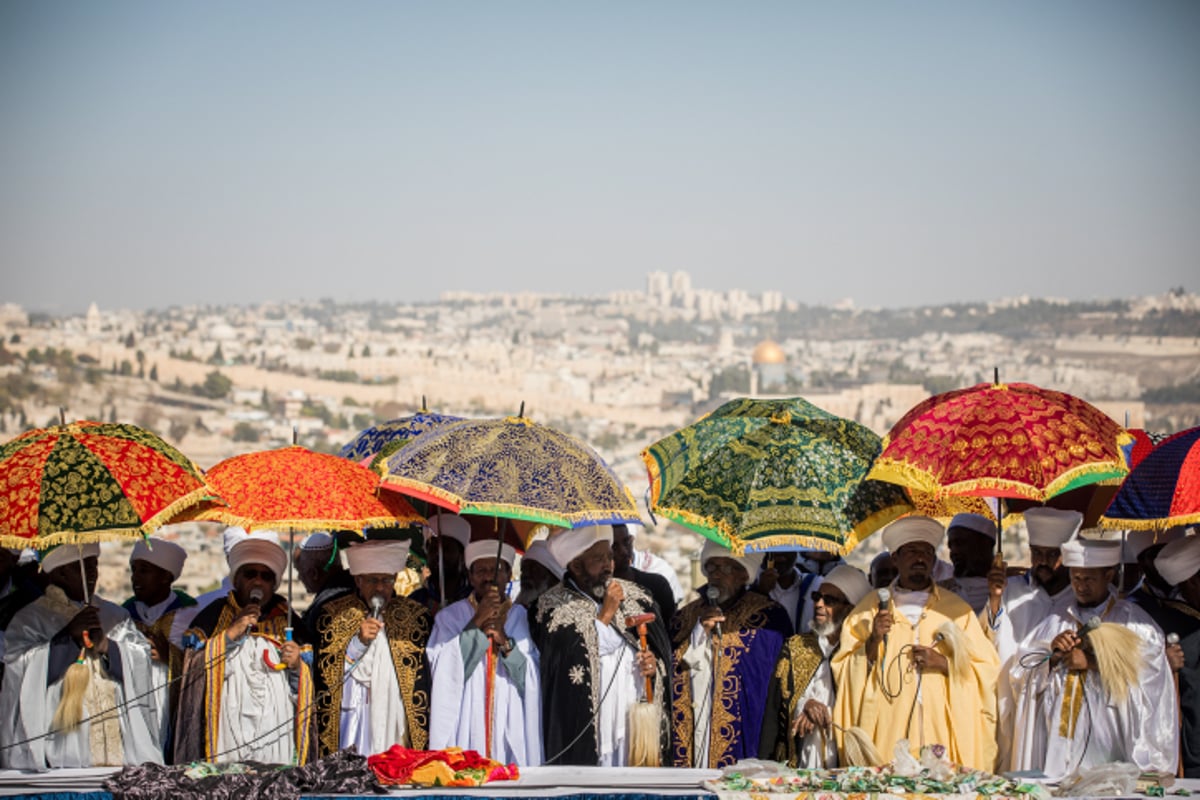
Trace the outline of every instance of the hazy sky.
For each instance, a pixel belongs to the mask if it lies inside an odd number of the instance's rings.
[[[1091,298],[1157,293],[1176,285],[1200,288],[1200,2],[1145,0],[786,2],[359,2],[3,0],[0,11],[0,300],[53,311],[179,304],[309,298],[427,300],[444,290],[523,290],[586,294],[644,288],[647,271],[687,269],[698,288],[768,290],[811,304],[851,297],[860,305],[904,305],[1028,294]]]

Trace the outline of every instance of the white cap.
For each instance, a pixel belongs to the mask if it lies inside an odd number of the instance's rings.
[[[609,525],[589,525],[565,530],[551,535],[546,541],[548,550],[556,562],[562,566],[564,574],[568,565],[576,558],[598,542],[605,541],[611,544],[613,537],[613,528]]]
[[[980,514],[964,512],[954,515],[947,527],[947,532],[959,527],[965,528],[988,537],[994,542],[996,538],[996,525],[992,520]]]
[[[746,569],[748,576],[748,583],[754,581],[758,576],[765,554],[761,552],[746,553],[742,556],[735,556],[730,549],[711,540],[706,540],[701,553],[701,564],[702,568],[713,558],[721,557],[730,559],[739,563]]]
[[[32,548],[26,548],[20,551],[20,555],[18,559],[18,566],[25,566],[29,564],[34,564],[38,563],[38,555],[36,550]]]
[[[471,530],[469,522],[460,515],[449,512],[443,512],[429,517],[424,526],[431,536],[445,536],[459,542],[465,550],[471,539]]]
[[[1186,531],[1184,527],[1177,526],[1164,531],[1157,531],[1149,529],[1142,529],[1126,532],[1123,559],[1125,563],[1136,563],[1140,554],[1148,548],[1157,544],[1166,544],[1184,538]]]
[[[1069,540],[1079,532],[1083,522],[1083,514],[1077,511],[1043,507],[1034,507],[1023,512],[1030,546],[1052,548],[1060,548]]]
[[[182,572],[184,564],[187,558],[187,551],[179,545],[173,542],[160,539],[149,540],[143,539],[135,543],[130,556],[130,564],[138,560],[146,561],[172,574],[174,580],[178,580]]]
[[[354,576],[368,574],[388,574],[395,575],[406,569],[410,545],[406,540],[370,540],[353,544],[345,549],[349,573]]]
[[[496,558],[499,551],[501,559],[505,561],[511,569],[515,559],[515,549],[506,544],[500,545],[494,540],[481,540],[469,543],[465,549],[464,560],[468,568],[476,561],[485,558]]]
[[[243,527],[232,526],[225,529],[223,536],[223,548],[227,558],[233,547],[248,536],[247,532]]]
[[[925,542],[936,549],[943,539],[945,531],[938,521],[930,517],[919,515],[912,515],[897,520],[886,527],[882,533],[884,547],[893,554],[902,546],[911,542]]]
[[[1122,548],[1120,541],[1087,539],[1075,538],[1063,544],[1060,548],[1063,566],[1071,568],[1091,568],[1114,567],[1121,562]]]
[[[1176,586],[1186,581],[1200,571],[1200,536],[1190,536],[1170,542],[1154,559],[1154,566],[1165,581],[1171,585]]]
[[[62,544],[44,553],[41,557],[41,568],[43,573],[49,573],[59,568],[72,563],[78,564],[79,560],[100,556],[100,547],[98,543],[91,543],[81,545],[71,544]]]
[[[272,569],[275,574],[275,589],[279,586],[287,566],[287,556],[280,544],[278,534],[270,530],[260,530],[247,535],[235,544],[227,555],[231,575],[235,575],[240,568],[247,564],[262,564]]]
[[[545,540],[536,540],[527,548],[522,558],[534,561],[540,564],[550,571],[561,581],[564,571],[563,567],[557,562],[551,553]]]
[[[855,606],[870,592],[872,588],[866,575],[860,570],[847,564],[842,564],[833,569],[823,580],[821,585],[832,584],[841,590],[846,596],[851,606]]]
[[[318,531],[309,535],[301,542],[299,546],[301,550],[309,551],[330,550],[334,548],[334,539],[330,533],[323,531]]]

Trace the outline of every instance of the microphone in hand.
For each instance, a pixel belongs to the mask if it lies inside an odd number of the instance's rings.
[[[891,593],[889,589],[885,587],[877,590],[878,605],[877,608],[879,613],[888,611],[891,599]],[[887,647],[887,634],[885,633],[882,637],[883,648],[886,653]]]
[[[381,618],[382,609],[385,604],[384,598],[380,595],[373,595],[370,601],[371,611],[372,618],[377,620]]]
[[[265,598],[264,593],[261,589],[255,588],[250,591],[249,596],[250,601],[255,604],[261,604]]]
[[[718,599],[720,595],[720,590],[716,587],[711,585],[707,587],[705,592],[707,605],[710,607],[718,607]],[[720,622],[714,623],[714,634],[719,640],[722,635]]]

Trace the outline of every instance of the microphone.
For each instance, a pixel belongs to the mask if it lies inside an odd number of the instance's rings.
[[[249,598],[252,603],[261,604],[265,598],[264,597],[264,593],[261,589],[255,588],[250,591]]]
[[[381,612],[386,600],[380,595],[375,595],[370,599],[371,613],[371,617],[377,620],[381,618]]]
[[[705,590],[707,605],[711,607],[717,607],[720,591],[717,587],[709,585]],[[714,632],[716,637],[720,639],[722,635],[720,622],[714,623]]]
[[[1180,638],[1178,634],[1174,632],[1166,634],[1166,645],[1174,645],[1180,643]]]
[[[888,610],[891,598],[891,593],[889,589],[885,587],[877,590],[878,604],[878,611],[883,612]],[[886,654],[887,646],[887,635],[883,636],[883,650]]]

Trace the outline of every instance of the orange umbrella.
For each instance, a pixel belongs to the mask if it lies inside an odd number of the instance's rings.
[[[346,530],[362,533],[367,528],[404,526],[424,520],[399,494],[377,492],[380,477],[368,468],[347,460],[294,445],[276,450],[254,452],[226,459],[206,472],[208,483],[229,505],[224,508],[210,508],[197,513],[193,518],[243,527],[247,530],[264,529],[295,531]]]

